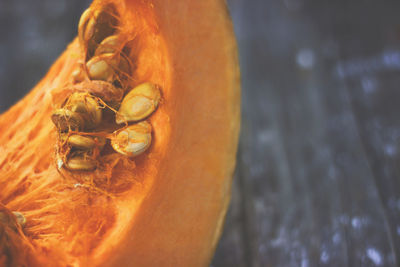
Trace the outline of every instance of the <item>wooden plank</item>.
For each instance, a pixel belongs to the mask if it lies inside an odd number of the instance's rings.
[[[394,12],[384,13],[393,7],[377,4],[368,7],[369,13],[365,15],[357,3],[349,4],[342,2],[331,4],[296,5],[295,1],[275,2],[253,1],[251,5],[244,5],[242,1],[231,1],[234,11],[233,17],[237,30],[241,57],[243,84],[243,126],[238,167],[241,201],[232,203],[232,209],[246,209],[242,214],[247,218],[228,222],[229,228],[242,229],[242,239],[233,241],[225,235],[220,243],[225,247],[243,247],[245,264],[251,266],[398,266],[397,253],[398,249],[396,233],[398,195],[399,190],[396,163],[398,130],[396,101],[389,99],[397,99],[395,74],[391,76],[390,88],[392,93],[385,97],[378,96],[377,105],[373,110],[368,105],[372,100],[363,98],[362,83],[355,87],[341,72],[340,66],[346,61],[346,55],[351,55],[350,59],[366,56],[356,47],[362,43],[366,51],[378,51],[379,45],[375,43],[369,44],[373,36],[368,36],[368,29],[381,29],[394,21]],[[214,266],[231,266],[229,250],[218,250]],[[382,128],[371,128],[377,121],[380,126],[385,122],[391,126],[388,132]],[[357,43],[357,34],[361,27],[365,33],[364,39]],[[390,18],[377,25],[381,14],[388,14]],[[391,133],[390,142],[377,141]],[[391,41],[374,37],[383,46]],[[396,154],[389,158],[383,153]],[[369,16],[377,10],[375,16]]]
[[[391,5],[371,5],[364,10],[359,10],[354,6],[350,6],[342,19],[341,24],[351,24],[355,16],[359,24],[372,24],[366,28],[347,27],[347,36],[357,36],[357,42],[354,37],[349,40],[340,40],[342,49],[341,54],[342,60],[339,65],[340,74],[347,88],[360,138],[366,152],[368,163],[380,201],[385,221],[385,230],[390,246],[387,257],[399,266],[400,238],[400,179],[397,165],[399,157],[398,150],[400,127],[397,119],[400,109],[398,102],[400,95],[398,88],[400,69],[400,50],[395,48],[400,44],[399,31],[400,19],[397,14],[400,7],[400,3],[391,3]],[[355,45],[357,43],[368,43],[367,47]]]

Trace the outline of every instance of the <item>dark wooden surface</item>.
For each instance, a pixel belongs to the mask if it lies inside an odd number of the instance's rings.
[[[357,1],[297,1],[231,0],[230,4],[239,44],[242,75],[243,99],[243,121],[234,194],[224,233],[212,266],[400,266],[400,182],[399,177],[400,97],[400,3],[373,1],[361,4]]]
[[[264,0],[228,0],[239,44],[243,94],[242,131],[231,206],[227,217],[225,230],[212,264],[213,267],[244,266],[400,266],[400,180],[399,176],[400,98],[400,2],[390,1],[317,1],[295,0],[270,1]],[[4,110],[23,95],[33,86],[76,33],[75,29],[80,14],[90,1],[77,0],[9,1],[0,1],[0,109]]]

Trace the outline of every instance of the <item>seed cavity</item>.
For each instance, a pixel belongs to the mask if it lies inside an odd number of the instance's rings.
[[[127,157],[135,157],[145,152],[150,147],[152,140],[152,125],[146,120],[156,110],[161,100],[160,87],[148,81],[138,85],[132,89],[134,78],[132,72],[135,63],[124,54],[131,48],[126,45],[132,40],[128,40],[118,30],[118,13],[114,4],[105,4],[102,8],[88,9],[82,14],[78,28],[78,36],[81,49],[81,60],[71,74],[71,84],[66,87],[71,93],[65,100],[60,107],[54,110],[51,118],[58,130],[58,144],[56,150],[56,164],[59,171],[66,169],[70,171],[92,171],[107,162],[106,157],[111,153],[118,153]],[[117,124],[125,124],[122,128]]]

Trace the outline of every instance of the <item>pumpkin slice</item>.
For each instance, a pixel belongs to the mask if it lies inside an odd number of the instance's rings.
[[[230,196],[231,179],[234,168],[239,126],[240,109],[239,74],[236,45],[225,2],[213,0],[194,1],[136,0],[116,1],[93,1],[88,17],[99,18],[99,22],[82,22],[80,27],[92,24],[97,25],[93,35],[86,29],[68,47],[37,86],[23,99],[0,117],[0,212],[0,265],[20,266],[208,266],[219,238]],[[144,83],[156,84],[160,89],[161,98],[155,111],[142,122],[151,125],[151,143],[146,150],[133,158],[113,151],[110,141],[121,128],[133,126],[115,124],[115,117],[121,98],[136,86]],[[68,97],[77,92],[86,93],[103,108],[102,121],[87,128],[83,124],[75,129],[64,127],[62,131],[52,123],[53,110],[71,110],[88,121],[91,113],[83,108],[69,107]],[[120,36],[124,43],[106,51],[117,51],[123,62],[113,58],[109,78],[98,81],[87,75],[86,62],[97,56],[96,47],[108,34]],[[76,78],[77,68],[82,75]]]

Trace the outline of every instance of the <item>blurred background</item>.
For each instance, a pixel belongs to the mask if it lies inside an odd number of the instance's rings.
[[[233,196],[223,236],[212,264],[213,267],[228,266],[400,266],[400,181],[399,156],[400,142],[400,1],[322,1],[288,0],[273,1],[261,0],[228,0],[238,41],[242,76],[242,128],[236,175],[233,187]],[[4,111],[29,91],[39,80],[75,35],[80,14],[89,4],[89,0],[0,0],[0,110]]]

